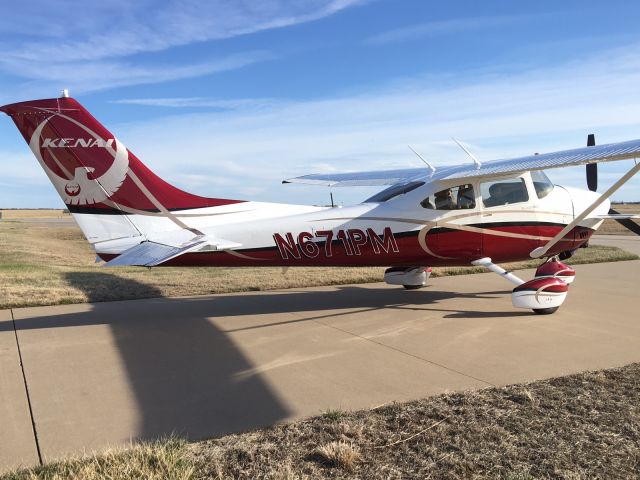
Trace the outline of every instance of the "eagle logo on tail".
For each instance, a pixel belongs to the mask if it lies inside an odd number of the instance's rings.
[[[32,151],[65,203],[69,205],[87,205],[99,203],[109,198],[117,192],[126,178],[129,167],[129,160],[128,151],[124,145],[115,138],[113,142],[106,141],[97,134],[76,120],[57,112],[43,109],[52,115],[38,125],[31,138],[29,144]],[[98,177],[92,175],[96,170],[92,167],[84,166],[76,167],[72,173],[57,157],[52,146],[56,145],[50,141],[41,143],[42,132],[45,126],[55,116],[61,117],[80,127],[92,137],[99,148],[104,148],[113,158],[113,162],[104,174]],[[49,167],[42,156],[41,148],[45,148],[64,176],[60,176]]]

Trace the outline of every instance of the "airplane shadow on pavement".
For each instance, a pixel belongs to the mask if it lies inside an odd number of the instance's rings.
[[[422,305],[432,306],[445,299],[464,296],[478,298],[501,295],[506,292],[486,292],[474,294],[463,294],[426,289],[412,292],[369,285],[365,287],[352,286],[338,287],[338,291],[292,289],[285,292],[253,292],[246,294],[177,298],[153,298],[142,301],[123,301],[92,304],[90,313],[84,312],[20,319],[15,322],[18,332],[38,329],[108,325],[141,418],[137,432],[132,432],[131,439],[153,439],[172,434],[198,439],[269,425],[288,417],[291,412],[259,374],[245,375],[255,367],[237,347],[230,336],[239,332],[344,315],[352,312],[392,308],[418,308]],[[91,273],[92,282],[82,273],[68,273],[67,280],[70,284],[85,291],[93,301],[98,294],[95,285],[95,273]],[[161,297],[157,289],[123,278],[122,288],[134,289],[150,297]],[[452,312],[453,317],[463,316],[474,317],[473,312]],[[224,318],[226,328],[220,328],[215,320]],[[100,273],[106,281],[110,274]],[[119,412],[113,412],[115,422]],[[271,317],[252,317],[267,314]],[[306,317],[305,312],[314,312]],[[37,416],[37,402],[34,406]]]

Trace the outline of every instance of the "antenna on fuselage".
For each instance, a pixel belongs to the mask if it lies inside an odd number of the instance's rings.
[[[411,145],[407,145],[410,150],[421,160],[426,164],[429,169],[431,177],[434,174],[436,169],[413,148],[412,149]]]
[[[481,163],[464,145],[459,141],[456,138],[452,137],[452,139],[474,162],[476,169],[478,169],[481,167]]]

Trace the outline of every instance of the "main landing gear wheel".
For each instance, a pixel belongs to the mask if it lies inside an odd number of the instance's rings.
[[[431,267],[406,267],[391,267],[385,270],[384,277],[385,283],[392,285],[402,285],[407,290],[413,290],[422,288],[427,285],[427,281],[432,271]]]
[[[560,307],[549,307],[551,308],[533,309],[533,310],[536,314],[541,315],[547,315],[555,313],[559,308]]]

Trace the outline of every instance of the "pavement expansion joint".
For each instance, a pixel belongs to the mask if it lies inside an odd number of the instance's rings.
[[[26,377],[23,359],[21,351],[13,309],[10,309],[10,311],[16,344],[22,376],[24,384],[26,397],[28,406],[34,439],[38,460],[40,465],[44,465],[38,437],[36,424],[31,401],[27,379]]]

